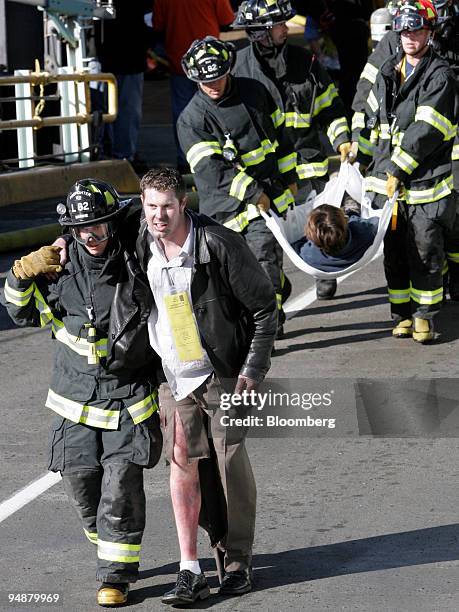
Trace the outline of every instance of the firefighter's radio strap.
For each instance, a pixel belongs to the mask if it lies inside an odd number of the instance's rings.
[[[171,287],[168,293],[164,297],[164,304],[168,318],[172,335],[172,339],[178,359],[182,363],[194,361],[198,361],[203,359],[203,351],[195,318],[188,294],[187,290],[181,290],[176,287]]]

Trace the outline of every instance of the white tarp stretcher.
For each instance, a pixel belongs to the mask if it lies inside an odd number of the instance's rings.
[[[273,234],[292,263],[303,272],[318,279],[335,279],[360,269],[379,256],[382,252],[384,236],[392,216],[394,205],[398,197],[398,192],[395,193],[393,198],[385,203],[383,209],[375,210],[371,208],[371,204],[365,196],[363,186],[363,178],[357,166],[343,163],[337,176],[328,182],[323,192],[316,197],[314,192],[313,199],[288,211],[286,220],[273,214],[261,212],[266,224]],[[304,233],[303,229],[308,215],[311,210],[322,204],[329,204],[340,208],[345,191],[354,199],[361,204],[361,218],[379,217],[377,233],[373,243],[358,261],[342,270],[335,272],[324,272],[308,265],[295,251],[290,244],[303,237]]]

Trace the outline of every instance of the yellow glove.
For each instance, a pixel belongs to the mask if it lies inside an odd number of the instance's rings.
[[[295,196],[298,194],[298,187],[296,181],[295,183],[289,184],[288,187],[294,197]]]
[[[262,192],[256,204],[257,208],[261,211],[266,212],[270,209],[270,200],[268,196],[263,192]]]
[[[400,180],[396,177],[392,175],[388,174],[387,176],[388,176],[386,183],[386,193],[389,199],[392,199],[396,191],[399,190]]]
[[[346,142],[339,145],[338,150],[340,154],[340,162],[342,163],[348,160],[351,164],[355,161],[355,157],[352,157],[352,162],[350,156],[350,155],[352,151],[352,145],[350,142]]]
[[[44,246],[28,255],[24,256],[19,260],[16,260],[13,266],[13,273],[19,280],[32,279],[41,274],[53,272],[62,272],[62,267],[60,264],[59,247],[53,246]]]

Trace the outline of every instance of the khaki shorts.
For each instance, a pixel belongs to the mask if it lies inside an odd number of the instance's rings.
[[[219,399],[223,389],[217,377],[213,373],[203,384],[182,400],[176,401],[168,384],[163,382],[159,388],[159,395],[161,422],[163,427],[164,449],[166,458],[169,464],[173,456],[173,451],[175,431],[175,416],[176,410],[182,422],[187,444],[188,459],[193,460],[210,457],[209,437],[213,438],[215,443],[216,439],[226,441],[230,435],[232,445],[241,441],[246,437],[248,428],[228,428],[222,425],[219,419],[229,411],[221,411]]]

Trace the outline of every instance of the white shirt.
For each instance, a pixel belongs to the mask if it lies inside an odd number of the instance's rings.
[[[175,346],[164,300],[165,296],[170,294],[170,290],[174,287],[181,291],[186,291],[191,305],[191,279],[194,260],[194,228],[190,219],[190,230],[186,240],[178,256],[168,261],[158,240],[149,234],[148,241],[151,254],[148,264],[147,271],[148,280],[155,300],[155,305],[152,309],[148,323],[149,336],[151,345],[161,358],[164,372],[176,401],[183,399],[202,384],[214,370],[204,347],[202,359],[189,362],[183,362],[179,361]]]

